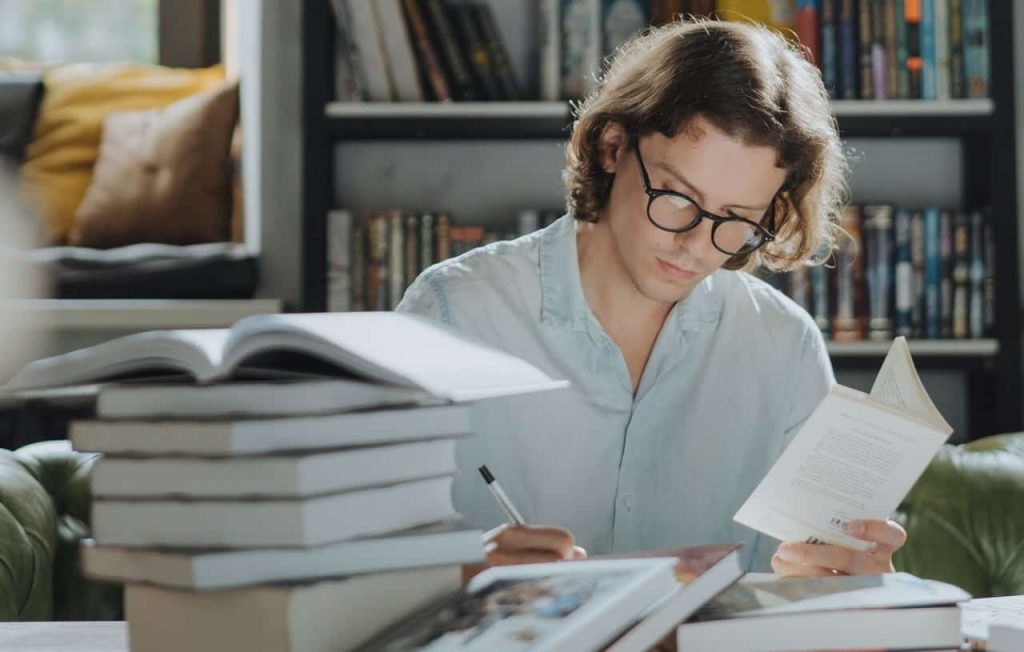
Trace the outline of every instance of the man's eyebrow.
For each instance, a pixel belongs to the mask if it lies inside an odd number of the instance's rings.
[[[704,204],[705,197],[703,193],[685,178],[683,174],[662,161],[656,161],[655,165],[663,170],[675,178],[694,194],[700,203]],[[755,211],[767,211],[771,205],[757,206],[751,206],[736,204],[730,204],[725,208]]]

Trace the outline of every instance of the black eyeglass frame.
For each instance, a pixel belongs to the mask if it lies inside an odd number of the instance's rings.
[[[710,219],[713,223],[711,237],[712,245],[721,252],[730,256],[743,256],[752,253],[767,243],[775,240],[775,197],[762,221],[768,219],[768,229],[756,222],[737,216],[719,216],[703,209],[694,199],[683,193],[671,190],[652,188],[649,175],[638,146],[638,139],[634,139],[633,148],[637,157],[642,177],[645,193],[648,197],[646,212],[649,222],[657,228],[667,232],[680,233],[689,231],[697,227],[703,219]],[[697,209],[697,217],[687,226],[675,229],[665,227],[657,223],[651,215],[651,208],[655,200],[662,196],[672,196],[681,198],[690,203]],[[735,221],[743,222],[754,227],[761,238],[757,244],[740,252],[730,252],[718,246],[714,236],[721,224]]]

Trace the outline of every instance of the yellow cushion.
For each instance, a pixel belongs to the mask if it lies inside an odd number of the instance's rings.
[[[50,243],[64,243],[72,226],[75,213],[91,181],[93,166],[98,157],[104,119],[112,112],[159,108],[190,95],[212,88],[224,79],[224,69],[220,65],[204,69],[177,69],[146,65],[72,64],[50,68],[45,75],[46,88],[33,140],[30,144],[22,171],[23,187],[44,220]]]

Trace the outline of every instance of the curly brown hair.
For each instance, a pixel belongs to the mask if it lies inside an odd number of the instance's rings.
[[[787,170],[786,180],[775,198],[776,240],[752,253],[731,258],[723,265],[728,269],[764,268],[781,272],[824,256],[835,247],[837,218],[847,200],[847,164],[821,76],[799,47],[765,27],[741,23],[702,20],[680,21],[646,31],[619,48],[597,90],[576,106],[576,116],[566,152],[567,166],[564,174],[569,212],[579,220],[596,222],[608,199],[613,177],[601,167],[601,133],[610,121],[636,137],[658,132],[670,138],[687,129],[694,117],[702,116],[717,128],[751,146],[770,146],[779,153],[779,165]]]

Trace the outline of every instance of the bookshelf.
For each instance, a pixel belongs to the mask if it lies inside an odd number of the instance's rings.
[[[842,137],[862,139],[939,139],[956,141],[960,149],[960,196],[964,207],[991,205],[999,236],[996,243],[996,330],[989,340],[915,340],[910,346],[920,369],[961,371],[967,379],[968,437],[975,438],[988,434],[1022,429],[1021,392],[1021,317],[1019,311],[1017,193],[1016,180],[1012,3],[989,0],[991,99],[838,101],[832,103]],[[327,1],[307,0],[302,4],[303,154],[303,309],[324,310],[326,306],[326,237],[327,211],[334,207],[336,170],[335,146],[346,143],[366,144],[406,141],[472,143],[546,140],[556,143],[567,139],[571,116],[568,102],[354,103],[334,102],[333,18]],[[884,342],[829,342],[829,349],[836,371],[876,369],[888,346]]]

